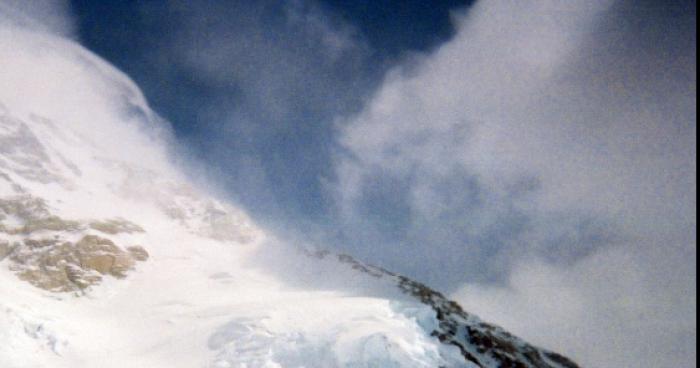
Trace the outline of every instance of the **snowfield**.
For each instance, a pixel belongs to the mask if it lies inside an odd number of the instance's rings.
[[[169,127],[150,110],[138,88],[123,74],[78,45],[62,38],[0,27],[0,141],[0,338],[0,368],[54,367],[149,368],[356,367],[576,367],[559,355],[535,348],[493,326],[485,324],[426,287],[386,271],[364,265],[347,257],[297,250],[254,224],[241,210],[214,198],[189,181],[169,160]],[[23,73],[30,64],[33,74]]]

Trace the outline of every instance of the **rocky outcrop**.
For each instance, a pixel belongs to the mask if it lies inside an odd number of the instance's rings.
[[[577,364],[562,355],[536,347],[513,335],[502,328],[482,321],[477,317],[465,312],[459,304],[446,298],[445,296],[421,283],[378,267],[362,263],[347,255],[337,255],[337,260],[358,271],[379,279],[385,279],[394,284],[404,293],[431,307],[435,312],[439,327],[430,333],[441,342],[458,348],[465,360],[470,362],[479,367],[526,368],[580,368]],[[318,258],[325,258],[332,253],[322,251],[311,254]]]
[[[194,233],[206,237],[227,242],[234,242],[240,244],[249,244],[261,237],[252,221],[245,213],[234,207],[213,199],[201,196],[194,187],[164,178],[152,171],[144,169],[113,162],[107,162],[106,165],[112,165],[115,170],[124,172],[127,179],[122,182],[119,188],[120,194],[127,198],[138,201],[146,199],[154,203],[169,218],[176,221]]]
[[[0,233],[15,235],[21,234],[28,235],[42,230],[52,232],[67,231],[67,232],[79,230],[81,225],[78,222],[65,220],[51,214],[46,204],[42,199],[27,195],[22,195],[6,198],[0,198],[0,221],[4,220],[11,216],[15,220],[13,224],[0,223]]]
[[[137,225],[121,219],[115,219],[85,222],[63,219],[53,214],[42,199],[26,195],[0,199],[0,260],[10,263],[8,267],[21,279],[37,287],[54,292],[80,291],[97,284],[106,276],[124,279],[137,263],[147,260],[149,256],[144,247],[133,245],[123,249],[106,236],[127,233],[143,232],[142,228]],[[96,236],[95,231],[103,234]],[[68,239],[79,239],[74,242]]]
[[[121,219],[109,219],[111,220],[98,221],[94,221],[89,224],[90,228],[94,229],[106,234],[133,233],[139,233],[144,231],[141,227],[125,220]]]
[[[497,367],[528,368],[580,368],[577,364],[562,355],[532,346],[521,339],[511,334],[500,327],[484,322],[464,311],[459,304],[446,298],[440,293],[420,283],[403,276],[394,276],[398,282],[399,288],[408,294],[413,296],[433,309],[439,322],[439,328],[431,333],[442,342],[458,347],[464,358],[480,367],[493,367],[495,362]]]

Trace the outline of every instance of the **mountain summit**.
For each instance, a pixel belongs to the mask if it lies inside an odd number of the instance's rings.
[[[170,162],[168,125],[150,110],[138,88],[123,74],[72,41],[53,36],[0,27],[0,163],[0,294],[0,366],[5,367],[380,367],[578,367],[561,355],[532,346],[498,327],[481,321],[427,286],[344,255],[291,248],[258,226],[242,211],[205,193]]]

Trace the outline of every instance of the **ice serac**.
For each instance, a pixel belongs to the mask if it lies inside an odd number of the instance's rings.
[[[244,212],[205,193],[168,161],[168,126],[150,110],[137,87],[120,72],[76,44],[60,38],[0,27],[0,296],[0,367],[33,367],[469,367],[576,368],[569,359],[531,345],[462,310],[460,306],[420,283],[341,255],[310,251],[282,252],[288,258],[278,262],[262,255],[279,251],[281,242],[253,223]],[[303,273],[285,266],[285,262],[302,265]]]

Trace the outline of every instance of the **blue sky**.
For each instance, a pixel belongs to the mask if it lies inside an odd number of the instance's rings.
[[[230,194],[251,211],[264,219],[283,222],[300,218],[316,223],[329,221],[328,205],[318,178],[334,176],[331,161],[335,137],[333,121],[337,116],[359,111],[365,98],[378,86],[384,73],[407,54],[428,51],[448,39],[454,32],[449,16],[453,9],[465,6],[469,1],[452,1],[439,2],[339,1],[318,2],[310,5],[297,2],[295,11],[325,18],[327,30],[312,29],[313,25],[295,24],[288,19],[291,6],[277,1],[245,2],[200,2],[192,6],[183,6],[184,2],[112,2],[72,1],[72,8],[79,22],[79,35],[84,44],[128,73],[143,89],[153,107],[173,124],[177,135],[192,153],[209,163]],[[209,78],[182,55],[182,48],[201,53],[202,60],[218,52],[219,62],[241,70],[223,77]],[[322,32],[338,31],[352,43],[353,50],[344,50],[340,60],[324,60]],[[275,103],[265,100],[265,88],[282,89],[287,101],[274,115],[266,105]],[[242,39],[254,39],[259,43],[251,47],[230,47],[225,45]]]
[[[466,282],[504,283],[521,257],[534,257],[558,265],[569,265],[634,235],[621,230],[620,211],[650,213],[637,217],[649,222],[675,215],[672,227],[694,228],[686,206],[678,205],[676,211],[656,212],[655,191],[641,188],[665,186],[678,193],[666,203],[688,203],[694,199],[685,187],[694,177],[689,172],[672,182],[636,184],[649,170],[664,178],[663,165],[688,166],[680,157],[693,145],[652,120],[663,114],[678,131],[692,132],[692,108],[675,106],[653,90],[695,91],[687,85],[676,86],[691,77],[693,13],[691,2],[660,3],[656,2],[600,1],[588,6],[538,5],[492,5],[494,14],[472,16],[470,2],[315,1],[197,2],[175,1],[161,2],[71,2],[80,42],[120,67],[141,86],[154,109],[172,122],[180,151],[194,175],[200,175],[246,209],[259,221],[294,242],[335,249],[407,274],[451,292]],[[513,142],[499,136],[495,144],[513,146],[511,150],[479,145],[476,141],[491,129],[518,131],[525,125],[522,138]],[[375,117],[371,109],[391,89],[413,103],[401,102],[392,114]],[[607,204],[588,206],[598,190],[607,193],[607,203],[621,202],[620,208],[610,209]],[[563,205],[544,208],[541,201],[561,189]],[[634,195],[649,197],[648,205],[636,209],[626,198]],[[431,77],[429,69],[446,63],[446,76]],[[642,157],[651,155],[667,161],[650,168]],[[628,177],[615,178],[617,167],[634,167]],[[676,148],[645,152],[670,140]],[[605,187],[615,179],[626,188],[616,192]],[[459,107],[430,99],[461,100]],[[634,126],[633,118],[653,121]],[[530,155],[524,162],[509,156]],[[617,122],[621,114],[639,113]]]
[[[439,133],[463,141],[449,144],[425,129],[407,138],[419,142],[434,139],[421,154],[445,156],[449,173],[436,173],[417,160],[405,163],[412,168],[397,170],[374,163],[360,167],[366,172],[355,178],[343,177],[342,169],[363,153],[343,143],[350,129],[393,73],[411,74],[455,36],[459,27],[465,27],[470,1],[298,1],[284,2],[268,0],[255,2],[218,1],[118,2],[71,1],[81,42],[128,73],[143,89],[154,109],[172,122],[182,152],[199,160],[194,172],[208,177],[263,223],[298,241],[339,249],[408,274],[450,291],[467,281],[501,282],[508,277],[510,244],[520,242],[544,216],[556,219],[537,246],[539,255],[555,263],[570,263],[619,238],[610,217],[573,205],[556,214],[537,214],[519,204],[541,194],[543,174],[535,171],[519,173],[507,190],[490,187],[473,166],[449,161],[448,156],[464,154],[459,149],[469,140],[471,125],[480,113],[463,112],[462,121]],[[504,29],[504,41],[497,38],[466,52],[493,55],[485,69],[509,58],[504,49],[527,45],[540,63],[564,57],[565,48],[583,44],[584,52],[594,52],[573,59],[561,76],[574,90],[585,88],[602,97],[609,87],[572,81],[582,75],[604,75],[610,69],[612,77],[633,80],[670,62],[669,55],[689,52],[683,37],[694,27],[691,2],[661,3],[650,1],[640,3],[600,1],[601,15],[585,13],[590,9],[543,9],[570,25],[516,23],[527,18],[529,9],[512,6],[524,14],[513,25],[543,40],[513,41]],[[600,122],[582,121],[574,126],[591,128],[575,134],[596,136],[605,131],[605,100],[598,97],[584,100],[581,115]],[[423,184],[444,210],[428,215],[416,210],[415,193],[422,176],[432,177]],[[515,89],[532,70],[522,67],[523,61],[512,59],[513,66],[503,65],[505,75],[513,73],[496,94]],[[337,191],[351,180],[362,180],[361,194],[353,198],[349,215],[345,209],[348,194]],[[574,121],[570,107],[548,113]],[[647,63],[629,62],[633,58],[655,56],[668,58]],[[598,26],[576,23],[586,17],[597,20]],[[426,115],[414,124],[430,124],[434,116]],[[597,147],[587,146],[582,154],[592,156]],[[553,103],[572,104],[544,94]],[[529,108],[552,110],[538,102]],[[671,70],[662,83],[676,77]],[[493,18],[492,23],[502,28],[501,19]],[[371,127],[359,134],[374,134]],[[640,86],[638,100],[646,93]],[[584,42],[600,42],[594,48]],[[390,144],[397,149],[406,142]],[[496,122],[503,117],[485,117]],[[494,103],[484,99],[483,107]]]
[[[207,164],[206,172],[231,196],[264,223],[299,236],[301,241],[318,241],[322,247],[337,247],[352,253],[356,247],[338,223],[333,201],[323,183],[335,177],[334,157],[339,149],[337,118],[359,112],[368,98],[380,85],[387,71],[415,55],[428,53],[450,38],[455,31],[450,14],[465,11],[471,1],[451,1],[426,2],[416,1],[238,2],[203,1],[190,6],[183,2],[112,2],[72,1],[72,9],[77,19],[80,40],[89,48],[124,70],[141,86],[154,109],[171,121],[183,149]],[[378,201],[372,216],[378,217],[380,226],[389,230],[401,221],[402,211],[391,199]],[[329,47],[338,47],[336,56],[327,54]],[[315,233],[313,239],[304,239],[306,233]]]
[[[40,26],[71,36],[127,73],[143,90],[152,107],[173,124],[177,156],[192,176],[247,209],[257,221],[291,244],[309,244],[350,254],[426,282],[450,295],[468,309],[534,342],[565,353],[589,367],[690,367],[696,356],[697,173],[696,8],[695,1],[567,0],[477,1],[473,3],[401,1],[168,1],[72,2],[6,0],[0,3],[0,16],[26,14],[33,28]]]
[[[696,212],[696,26],[694,1],[633,1],[629,0],[482,2],[328,2],[310,0],[237,2],[171,0],[166,2],[71,2],[80,42],[121,68],[137,82],[156,111],[173,123],[179,154],[190,173],[244,207],[259,222],[292,244],[307,244],[346,253],[424,281],[456,298],[467,308],[536,342],[569,353],[588,366],[683,366],[695,354]],[[664,335],[653,342],[644,336]]]

